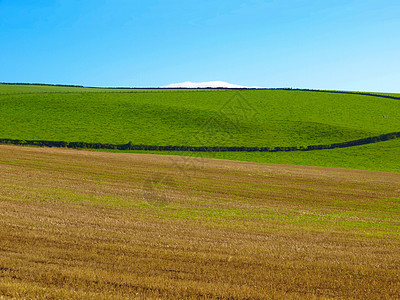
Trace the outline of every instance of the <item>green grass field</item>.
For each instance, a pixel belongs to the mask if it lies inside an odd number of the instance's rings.
[[[400,173],[400,165],[399,161],[400,153],[400,140],[399,139],[379,143],[339,149],[324,150],[301,152],[303,151],[293,152],[277,152],[273,153],[263,152],[195,152],[173,151],[126,151],[114,150],[111,152],[117,152],[172,155],[190,157],[188,158],[178,158],[173,161],[174,164],[179,164],[184,167],[189,165],[198,158],[211,158],[253,162],[312,166],[331,167],[338,168],[394,172]],[[100,150],[109,152],[109,150]]]
[[[0,138],[35,140],[76,141],[123,144],[131,141],[135,144],[157,145],[222,146],[302,146],[343,142],[393,132],[400,131],[400,100],[381,98],[370,96],[283,90],[148,90],[102,89],[72,87],[0,85]],[[196,155],[237,160],[263,162],[313,165],[399,172],[400,164],[397,159],[400,153],[400,141],[393,141],[345,149],[338,149],[308,152],[286,153],[201,153]],[[176,152],[172,154],[188,155]]]

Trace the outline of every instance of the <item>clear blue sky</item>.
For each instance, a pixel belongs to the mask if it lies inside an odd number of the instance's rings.
[[[220,80],[242,85],[259,86],[400,92],[400,0],[378,0],[251,0],[247,1],[227,0],[168,1],[142,0],[62,0],[56,1],[24,0],[0,0],[0,82],[32,82],[74,84],[93,86],[160,86],[183,81],[209,81]]]

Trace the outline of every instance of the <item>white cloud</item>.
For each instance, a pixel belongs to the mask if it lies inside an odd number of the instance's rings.
[[[221,81],[217,81],[203,82],[198,83],[187,81],[188,82],[170,84],[162,88],[260,88],[262,87],[250,87],[232,84],[225,82]]]

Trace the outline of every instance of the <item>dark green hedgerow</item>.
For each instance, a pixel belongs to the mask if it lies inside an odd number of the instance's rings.
[[[344,142],[325,145],[318,145],[286,147],[276,147],[272,148],[268,147],[224,146],[218,146],[212,147],[202,146],[198,147],[192,146],[168,146],[146,145],[136,145],[131,142],[121,145],[97,143],[75,142],[55,141],[33,140],[0,139],[0,144],[25,145],[47,147],[57,147],[79,149],[85,148],[92,149],[103,149],[126,150],[168,151],[181,151],[204,152],[279,152],[306,151],[332,149],[351,147],[375,143],[400,138],[400,132],[392,132],[394,133],[383,134],[378,136]]]

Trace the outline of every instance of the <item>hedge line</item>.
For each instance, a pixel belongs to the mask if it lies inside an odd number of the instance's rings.
[[[341,94],[358,95],[369,96],[383,98],[398,100],[400,100],[400,97],[396,97],[394,96],[377,94],[365,92],[357,92],[345,91],[325,90],[305,89],[301,89],[283,88],[277,88],[276,90],[296,91],[316,92],[321,93],[328,93]]]
[[[212,147],[204,146],[175,146],[139,145],[135,145],[131,142],[119,145],[112,144],[77,142],[54,141],[36,140],[1,139],[0,140],[0,144],[27,145],[45,147],[54,147],[80,149],[103,149],[126,150],[164,151],[182,151],[205,152],[281,152],[304,151],[308,151],[330,149],[343,148],[364,145],[400,138],[400,132],[394,132],[378,136],[345,142],[323,145],[318,145],[286,147],[276,147],[272,148],[268,147],[224,146],[216,146]]]
[[[47,86],[64,87],[85,87],[81,85],[76,85],[58,84],[54,84],[36,83],[14,83],[0,82],[0,84],[5,85],[23,85],[40,86]]]
[[[180,89],[185,90],[189,89],[210,90],[272,90],[298,91],[326,93],[348,94],[353,95],[360,95],[376,97],[400,100],[400,97],[391,96],[387,95],[383,95],[365,92],[338,91],[332,90],[322,90],[310,89],[288,88],[225,88],[221,87],[195,88],[185,88],[180,87],[171,89]],[[21,85],[44,86],[69,87],[91,88],[94,89],[117,89],[138,90],[143,90],[147,89],[152,90],[156,89],[161,90],[170,90],[171,88],[166,88],[158,87],[159,88],[150,87],[94,87],[78,85],[54,84],[32,83],[14,83],[0,82],[0,84],[5,85]]]

